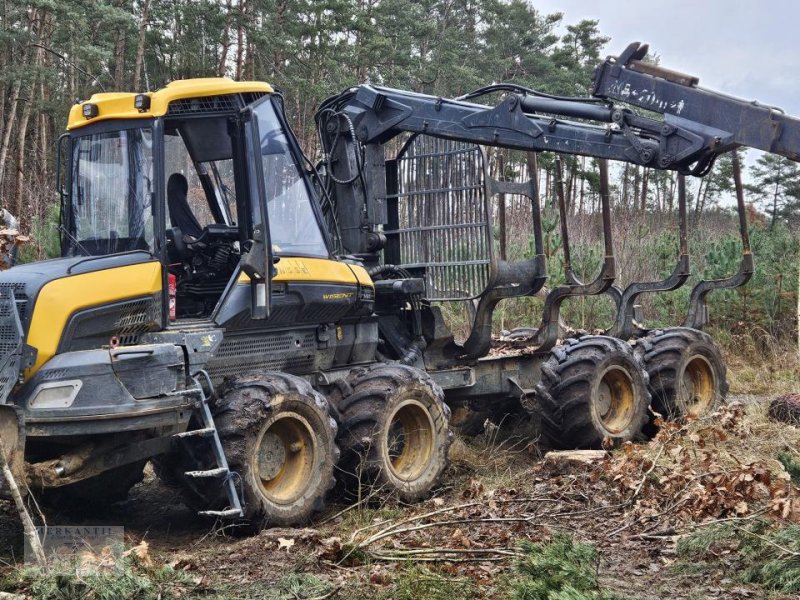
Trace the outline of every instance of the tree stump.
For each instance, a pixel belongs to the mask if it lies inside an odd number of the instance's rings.
[[[770,404],[768,411],[769,418],[796,426],[800,425],[800,394],[787,394],[774,398]]]

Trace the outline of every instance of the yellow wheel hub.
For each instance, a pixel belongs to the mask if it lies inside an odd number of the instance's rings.
[[[259,441],[255,449],[254,475],[261,490],[267,499],[278,504],[288,504],[298,499],[306,489],[312,476],[316,446],[312,428],[304,417],[296,413],[289,412],[277,415],[269,420],[262,429]]]
[[[628,427],[635,412],[636,397],[633,382],[628,372],[623,368],[616,366],[612,366],[603,371],[595,392],[594,410],[597,418],[607,430],[613,433],[620,433]]]
[[[700,355],[696,355],[690,359],[685,368],[680,383],[680,398],[685,407],[686,414],[695,417],[703,416],[714,403],[716,392],[716,378],[712,366],[706,358]]]
[[[389,419],[385,445],[383,449],[384,459],[394,476],[401,480],[410,481],[419,477],[429,465],[433,453],[434,443],[434,427],[432,418],[429,412],[418,400],[409,399],[400,403],[394,410]]]

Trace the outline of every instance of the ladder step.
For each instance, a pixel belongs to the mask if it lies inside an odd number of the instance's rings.
[[[230,472],[227,468],[214,468],[216,469],[193,471],[189,471],[185,472],[185,476],[192,478],[217,478],[225,476]]]
[[[213,427],[203,428],[194,430],[190,430],[185,432],[174,434],[173,437],[181,439],[195,437],[208,437],[212,436],[215,430]]]
[[[238,509],[226,509],[228,510],[217,511],[211,510],[203,511],[199,511],[198,514],[202,516],[211,516],[225,518],[243,517],[243,512]]]

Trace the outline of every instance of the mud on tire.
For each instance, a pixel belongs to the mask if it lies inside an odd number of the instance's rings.
[[[550,356],[542,366],[542,377],[534,389],[535,408],[540,412],[542,434],[554,448],[600,448],[605,442],[618,443],[638,438],[647,420],[650,395],[647,389],[648,376],[627,342],[604,336],[584,336],[578,339],[567,339],[564,344],[553,349]]]
[[[246,519],[257,525],[293,525],[307,522],[314,513],[322,509],[326,495],[334,484],[334,469],[340,455],[336,442],[337,424],[330,415],[327,401],[303,379],[282,373],[255,373],[234,378],[226,383],[215,412],[215,421],[231,472],[238,473],[237,487],[241,488]],[[222,495],[219,502],[228,502]]]
[[[674,327],[656,331],[636,342],[635,353],[642,359],[649,376],[649,389],[652,396],[653,409],[668,419],[678,418],[689,415],[697,417],[711,412],[728,393],[726,367],[719,348],[708,334],[699,330],[683,327]]]
[[[403,502],[414,502],[428,495],[439,481],[447,463],[447,456],[452,437],[449,427],[450,410],[443,400],[443,391],[426,373],[414,368],[397,364],[381,364],[354,371],[349,378],[342,397],[334,404],[340,415],[340,430],[339,443],[343,450],[342,470],[351,487],[355,484],[365,485],[371,490],[395,496]]]

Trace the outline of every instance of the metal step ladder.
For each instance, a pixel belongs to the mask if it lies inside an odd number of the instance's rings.
[[[199,405],[196,410],[202,425],[200,428],[176,434],[172,438],[182,441],[188,441],[194,439],[209,439],[216,466],[205,470],[188,471],[184,473],[187,478],[199,480],[204,479],[218,480],[225,488],[228,499],[229,508],[222,510],[213,510],[199,511],[198,515],[222,518],[240,518],[244,516],[242,505],[232,477],[208,402],[208,398],[198,376],[203,376],[213,396],[213,387],[206,371],[200,371],[192,377],[200,400]]]

